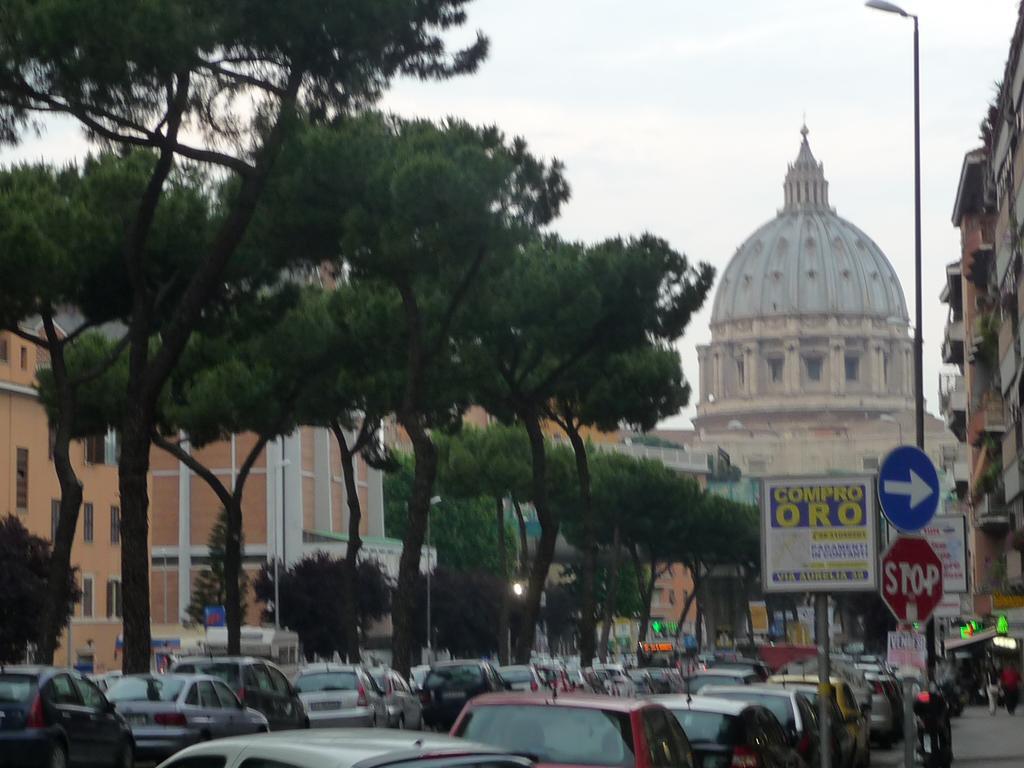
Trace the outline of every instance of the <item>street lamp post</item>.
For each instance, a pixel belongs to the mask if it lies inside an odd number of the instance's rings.
[[[274,623],[275,629],[281,629],[280,588],[280,573],[279,562],[284,556],[284,551],[286,496],[286,467],[290,465],[290,460],[285,458],[285,437],[281,437],[281,459],[279,463],[281,492],[280,517],[275,526],[274,536],[275,540],[274,545],[273,573],[274,585]]]
[[[440,503],[443,499],[439,496],[433,496],[429,503],[426,527],[427,565],[426,584],[427,588],[426,615],[426,634],[428,663],[433,661],[432,634],[432,589],[431,576],[433,565],[430,547],[431,545],[431,533],[430,518],[433,507]]]

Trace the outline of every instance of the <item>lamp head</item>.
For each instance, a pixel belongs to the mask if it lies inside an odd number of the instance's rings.
[[[903,17],[907,17],[911,15],[898,6],[885,0],[867,0],[865,5],[870,8],[885,12],[898,14]]]

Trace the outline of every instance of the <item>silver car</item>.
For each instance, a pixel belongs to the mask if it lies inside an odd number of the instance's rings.
[[[897,715],[893,709],[893,700],[890,693],[885,689],[890,676],[884,673],[867,671],[865,677],[868,683],[872,688],[869,719],[870,727],[870,735],[883,747],[890,747],[897,735]]]
[[[254,709],[246,708],[223,681],[208,675],[146,675],[126,675],[111,686],[105,695],[130,726],[135,744],[135,756],[139,759],[161,759],[195,743],[212,739],[268,731],[269,727],[266,717]]]
[[[369,670],[371,676],[383,695],[386,703],[388,715],[388,726],[401,729],[408,728],[418,730],[422,728],[422,704],[417,694],[413,692],[407,682],[396,671],[386,668],[377,668]]]
[[[496,668],[499,674],[512,691],[538,691],[545,685],[534,666],[529,664],[521,665],[507,665]]]
[[[311,728],[354,727],[385,727],[388,721],[388,712],[386,703],[373,680],[362,666],[327,663],[309,665],[302,669],[294,679],[293,684],[306,710]]]

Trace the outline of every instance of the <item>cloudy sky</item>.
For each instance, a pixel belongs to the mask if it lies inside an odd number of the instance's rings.
[[[617,233],[655,232],[689,255],[722,269],[741,242],[781,206],[785,165],[797,157],[800,124],[806,111],[812,149],[825,166],[833,206],[877,241],[895,265],[913,313],[912,25],[908,20],[866,9],[859,0],[478,0],[469,6],[471,27],[484,30],[493,43],[490,57],[477,76],[438,84],[400,83],[386,102],[396,112],[432,116],[457,115],[526,136],[535,151],[565,160],[574,195],[556,228],[567,237],[593,240]],[[945,307],[938,302],[946,263],[958,258],[958,237],[949,220],[963,154],[977,144],[978,126],[1003,70],[1016,17],[1016,0],[920,0],[906,9],[921,13],[922,124],[925,383],[929,409],[937,410],[937,381]],[[698,378],[694,345],[708,340],[709,301],[681,343],[685,372],[692,383]],[[692,408],[671,423],[687,424]]]
[[[913,291],[912,27],[908,20],[864,8],[861,0],[477,0],[469,5],[470,32],[479,28],[492,39],[492,54],[476,76],[442,83],[398,82],[384,105],[401,114],[437,117],[456,115],[525,136],[535,152],[565,161],[574,196],[555,228],[567,237],[586,240],[649,231],[662,236],[693,259],[710,262],[721,271],[742,241],[781,206],[785,165],[796,157],[805,112],[813,151],[824,164],[832,203],[840,214],[866,231],[891,258],[910,301]],[[921,13],[923,180],[925,386],[930,410],[935,410],[945,307],[938,302],[946,262],[958,259],[958,237],[949,220],[963,153],[978,144],[978,125],[1002,73],[1016,17],[1017,0],[919,0],[907,9]],[[54,160],[79,156],[85,148],[73,124],[53,124],[43,136],[0,154],[0,162],[44,156]],[[688,379],[697,381],[694,345],[708,340],[708,309],[696,317],[680,347]],[[692,408],[671,422],[686,425]]]

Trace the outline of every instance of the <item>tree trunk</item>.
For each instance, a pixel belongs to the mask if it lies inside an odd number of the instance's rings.
[[[508,570],[505,523],[504,516],[504,505],[502,497],[495,497],[499,559],[499,564],[501,575],[501,581],[504,586],[499,609],[498,643],[500,664],[509,664],[510,585],[508,578]]]
[[[399,574],[392,609],[393,630],[392,645],[392,665],[404,677],[408,677],[411,663],[414,635],[413,621],[416,584],[419,577],[420,562],[438,462],[436,448],[418,415],[407,411],[399,415],[399,420],[412,441],[415,464],[412,488],[408,506],[408,519],[399,566]]]
[[[348,663],[359,663],[361,659],[358,613],[358,558],[362,543],[360,531],[361,519],[361,508],[356,481],[353,451],[348,445],[340,423],[334,422],[330,427],[338,443],[344,479],[347,505],[349,513],[348,530],[348,539],[343,570],[345,597],[342,607],[342,617]]]
[[[150,426],[153,422],[152,412],[130,393],[126,400],[121,432],[121,454],[119,464],[119,486],[122,512],[121,523],[122,538],[121,555],[121,567],[123,598],[123,671],[126,675],[150,672],[151,652],[148,524],[148,482],[150,438]]]
[[[699,573],[700,569],[700,563],[698,560],[690,571],[693,588],[684,601],[677,624],[676,638],[677,642],[683,633],[683,625],[692,605],[697,599],[699,590],[703,580],[703,576]]]
[[[639,636],[639,642],[647,641],[647,633],[649,628],[654,585],[657,577],[656,570],[656,560],[651,560],[648,576],[644,579],[643,572],[637,552],[634,548],[631,553],[636,571],[642,606],[641,613]]]
[[[541,529],[541,534],[530,573],[528,589],[523,605],[522,618],[515,654],[517,663],[528,663],[534,643],[541,602],[550,566],[553,560],[558,532],[558,514],[548,506],[546,480],[546,454],[544,438],[538,415],[531,408],[523,408],[519,415],[528,434],[531,449],[533,502]]]
[[[583,534],[583,557],[580,625],[579,623],[581,667],[591,666],[595,655],[596,621],[595,577],[597,557],[597,545],[594,527],[590,471],[586,445],[571,415],[567,414],[564,425],[573,449],[577,471],[581,503],[581,515]]]
[[[603,611],[601,636],[598,651],[602,664],[607,661],[608,648],[614,616],[614,612],[617,595],[620,570],[621,566],[621,556],[620,529],[617,523],[613,526],[612,561],[606,586],[607,592]]]
[[[698,653],[702,652],[704,644],[703,619],[703,611],[701,603],[698,601],[695,628],[695,636]]]
[[[524,515],[519,501],[513,497],[512,501],[517,521],[519,541],[519,575],[525,575],[529,572],[530,566],[527,527]]]
[[[54,426],[55,438],[53,450],[53,461],[61,492],[57,524],[49,566],[46,601],[41,607],[40,640],[38,652],[42,664],[53,665],[58,640],[67,620],[65,610],[69,597],[68,590],[71,568],[71,552],[83,497],[83,487],[70,460],[71,425],[75,408],[75,392],[69,380],[64,357],[64,344],[59,340],[51,318],[44,315],[44,325],[48,343],[44,346],[50,354],[53,379],[57,396],[57,412]]]
[[[231,496],[231,503],[226,509],[226,528],[224,562],[224,582],[226,604],[225,608],[228,646],[228,655],[239,655],[241,651],[240,640],[243,618],[242,613],[241,584],[244,574],[242,566],[243,552],[242,540],[243,534],[242,500],[246,482],[256,461],[269,440],[269,436],[260,435],[239,469]]]

